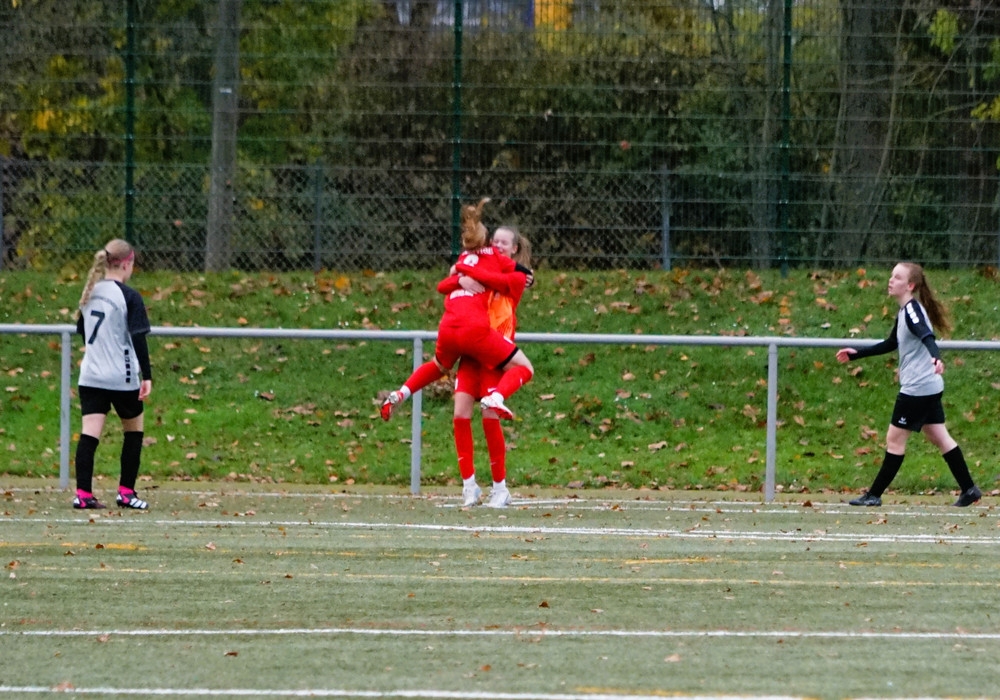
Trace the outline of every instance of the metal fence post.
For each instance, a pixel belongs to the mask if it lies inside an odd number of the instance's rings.
[[[126,97],[125,120],[125,172],[124,197],[125,217],[123,238],[134,245],[137,243],[135,236],[135,144],[135,96],[136,74],[136,28],[137,0],[126,0],[126,70],[125,87]]]
[[[323,226],[322,222],[323,204],[324,173],[322,162],[317,160],[311,170],[313,188],[313,273],[318,273],[322,267],[322,234]]]
[[[5,248],[4,215],[3,198],[6,166],[6,159],[0,155],[0,270],[4,270]]]
[[[774,500],[775,494],[776,472],[776,433],[778,388],[778,347],[774,342],[768,345],[768,384],[767,407],[766,444],[765,493],[765,501],[770,502]]]
[[[669,170],[668,166],[664,164],[661,168],[661,264],[662,270],[669,271],[672,269],[672,257],[670,239],[670,223],[671,207],[669,181]]]
[[[69,481],[70,428],[71,394],[72,337],[72,331],[62,331],[61,356],[60,416],[60,488],[64,489],[68,487]]]
[[[411,493],[415,495],[420,493],[421,460],[422,450],[422,390],[414,393],[412,399],[411,437],[412,441],[411,448]],[[419,338],[414,338],[413,345],[413,370],[419,368],[423,362],[423,341]]]
[[[453,95],[452,110],[452,179],[451,187],[452,212],[452,257],[457,258],[460,252],[461,194],[462,121],[462,61],[464,10],[462,0],[456,0],[454,4],[454,22],[453,75],[452,91]]]

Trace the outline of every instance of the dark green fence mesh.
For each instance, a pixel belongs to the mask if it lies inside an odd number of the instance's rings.
[[[912,259],[934,265],[996,265],[1000,249],[1000,217],[997,212],[1000,99],[1000,15],[996,3],[915,3],[896,0],[209,0],[20,0],[0,4],[0,202],[4,268],[52,268],[89,255],[112,236],[134,240],[146,266],[180,269],[390,269],[439,266],[455,253],[455,204],[489,196],[488,224],[516,224],[532,239],[538,263],[553,268],[709,266],[846,266]]]

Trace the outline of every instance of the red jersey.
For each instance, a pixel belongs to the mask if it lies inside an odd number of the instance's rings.
[[[488,290],[478,293],[470,292],[461,288],[449,288],[450,277],[439,284],[439,290],[446,293],[445,312],[439,325],[435,355],[441,367],[450,369],[461,356],[469,357],[477,360],[488,368],[501,367],[517,352],[517,348],[510,339],[504,337],[490,326],[489,309],[490,294]],[[510,295],[512,281],[516,289],[518,285],[516,278],[520,278],[520,289],[523,294],[525,275],[515,272],[516,263],[510,258],[487,247],[474,251],[463,253],[456,264],[456,269],[485,284],[488,278],[494,284],[504,288],[496,290]]]
[[[480,325],[489,326],[489,289],[511,296],[511,281],[516,265],[515,261],[488,246],[475,251],[466,251],[460,255],[455,267],[458,272],[472,277],[489,288],[487,291],[475,293],[459,288],[447,294],[445,300],[445,313],[440,324],[457,325]],[[516,275],[522,278],[521,293],[523,293],[524,275]]]

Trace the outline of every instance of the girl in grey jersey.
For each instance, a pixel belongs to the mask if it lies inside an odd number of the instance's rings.
[[[951,329],[946,310],[936,298],[926,281],[922,267],[914,263],[902,262],[893,267],[887,291],[900,305],[893,329],[885,340],[872,346],[860,349],[842,347],[835,356],[842,364],[854,359],[884,354],[898,349],[900,387],[886,439],[887,447],[883,463],[868,493],[849,502],[858,506],[880,506],[882,494],[898,472],[904,458],[906,443],[911,432],[921,431],[941,452],[962,492],[954,505],[965,508],[981,499],[981,492],[973,482],[961,449],[946,428],[942,403],[944,367],[932,328],[937,327],[946,332]]]
[[[97,252],[80,300],[77,330],[84,338],[85,352],[81,366],[78,390],[83,414],[81,435],[75,458],[77,492],[72,507],[79,509],[99,509],[105,507],[91,492],[95,455],[108,413],[113,406],[122,422],[124,435],[121,456],[121,478],[116,502],[120,507],[145,510],[149,504],[136,496],[135,485],[139,469],[144,431],[143,402],[152,390],[151,369],[146,339],[150,326],[141,294],[125,284],[132,276],[135,255],[132,246],[124,240],[114,239]]]

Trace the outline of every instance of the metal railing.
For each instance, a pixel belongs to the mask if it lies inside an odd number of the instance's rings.
[[[764,496],[766,503],[774,500],[776,489],[778,374],[778,348],[838,348],[857,345],[859,339],[725,336],[518,333],[519,344],[554,343],[630,345],[634,344],[653,345],[744,347],[767,347],[768,353],[765,481]],[[413,345],[413,365],[415,370],[423,361],[423,342],[436,339],[436,331],[376,331],[199,327],[175,327],[155,326],[151,335],[167,337],[232,338],[277,338],[307,340],[411,341]],[[69,483],[72,342],[75,326],[64,324],[0,324],[0,334],[61,335],[60,442],[60,488],[67,488]],[[422,391],[412,396],[411,443],[411,493],[420,493],[422,441]],[[947,350],[1000,351],[1000,341],[939,341],[938,346]]]

